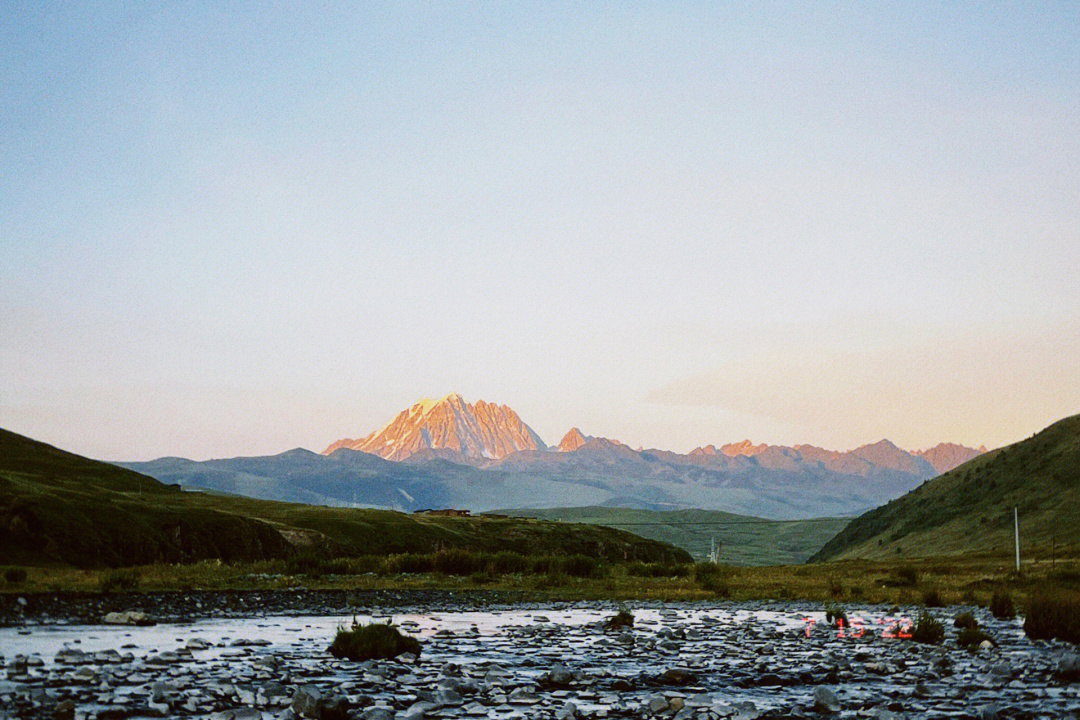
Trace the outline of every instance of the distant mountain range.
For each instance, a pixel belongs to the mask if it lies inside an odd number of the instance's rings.
[[[552,449],[511,408],[481,401],[471,404],[455,393],[438,400],[423,400],[403,411],[378,430],[362,438],[335,441],[321,455],[300,448],[274,456],[201,461],[172,458],[123,465],[168,483],[270,499],[324,504],[400,508],[455,507],[483,511],[499,508],[534,508],[597,505],[661,510],[703,508],[774,518],[854,515],[901,495],[979,450],[944,444],[918,454],[905,451],[885,440],[842,453],[808,445],[784,446],[755,445],[749,442],[699,448],[688,454],[631,448],[615,440],[589,436],[574,428]]]

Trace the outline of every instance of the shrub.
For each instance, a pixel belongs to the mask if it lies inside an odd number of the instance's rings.
[[[900,584],[915,587],[918,582],[918,572],[912,565],[902,565],[895,570],[895,572],[897,579]]]
[[[4,581],[8,584],[14,585],[19,584],[25,581],[27,577],[27,572],[24,568],[18,567],[9,567],[4,570],[3,575]]]
[[[727,580],[730,570],[714,563],[706,562],[693,565],[692,574],[695,582],[699,588],[726,598],[731,592]]]
[[[319,578],[334,571],[330,561],[312,551],[301,551],[285,560],[285,573],[289,575],[303,575],[313,578]]]
[[[829,604],[830,605],[826,605],[826,621],[831,624],[835,622],[839,623],[848,624],[848,619],[846,612],[842,606]]]
[[[100,589],[103,593],[131,591],[138,587],[140,580],[140,575],[138,570],[133,568],[108,571],[100,580]]]
[[[978,628],[979,624],[971,612],[963,612],[954,619],[954,626],[963,629],[973,629]]]
[[[483,569],[483,563],[478,555],[459,549],[447,549],[436,552],[433,561],[433,565],[436,572],[447,575],[456,575],[460,576],[471,575]]]
[[[608,619],[604,624],[605,628],[610,630],[633,627],[634,617],[626,608],[620,608],[617,614]]]
[[[957,645],[962,648],[971,651],[976,650],[983,641],[987,641],[994,642],[988,634],[976,627],[966,627],[958,634],[957,641]]]
[[[649,563],[636,562],[628,564],[627,568],[628,575],[642,577],[685,577],[691,574],[692,570],[692,565],[685,563]]]
[[[929,644],[940,644],[944,639],[945,634],[943,625],[928,613],[924,612],[920,615],[912,631],[912,639],[917,642]]]
[[[531,568],[530,560],[526,557],[518,553],[505,551],[497,553],[491,557],[488,563],[488,571],[494,575],[498,575],[515,574],[528,572]]]
[[[560,559],[560,570],[571,577],[586,578],[595,576],[598,572],[599,568],[599,563],[593,558],[583,555],[577,554],[565,557]]]
[[[1024,630],[1028,637],[1034,639],[1059,639],[1074,643],[1080,643],[1080,593],[1060,591],[1051,593],[1046,591],[1033,594],[1027,605]]]
[[[935,588],[932,588],[925,591],[922,596],[923,603],[926,607],[937,608],[943,607],[945,603],[944,602],[939,591]]]
[[[362,625],[354,622],[350,630],[340,626],[329,651],[335,658],[359,661],[394,658],[404,653],[411,653],[419,657],[422,647],[417,639],[403,635],[391,624],[378,624]]]
[[[407,554],[395,555],[386,558],[384,565],[388,573],[393,574],[420,574],[434,572],[434,564],[432,555],[423,555],[408,553]]]
[[[1015,617],[1015,607],[1011,596],[1005,590],[996,590],[993,594],[989,607],[990,611],[995,618],[1000,619],[1011,619]]]
[[[834,598],[839,598],[843,596],[844,590],[842,583],[836,577],[830,577],[828,580],[828,586],[829,594]]]

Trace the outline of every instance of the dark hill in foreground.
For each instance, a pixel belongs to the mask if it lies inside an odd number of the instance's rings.
[[[314,549],[333,555],[351,555],[430,552],[444,547],[482,551],[510,550],[524,554],[581,554],[618,560],[689,560],[688,554],[677,548],[610,528],[516,519],[415,516],[389,511],[320,507],[182,491],[130,470],[85,458],[5,430],[0,430],[0,564],[64,564],[85,567],[117,566],[162,562],[188,562],[212,558],[241,561],[286,557],[302,549]]]
[[[978,552],[1009,554],[1013,551],[1013,506],[1018,508],[1022,556],[1049,556],[1054,547],[1058,554],[1080,555],[1077,533],[1080,528],[1080,414],[1061,420],[1028,439],[975,458],[945,474],[928,481],[911,492],[855,519],[813,557],[812,561],[851,558],[883,559],[902,557],[920,557]]]

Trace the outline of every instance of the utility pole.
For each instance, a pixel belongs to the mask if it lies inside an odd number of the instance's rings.
[[[1014,505],[1014,534],[1015,548],[1016,570],[1018,574],[1021,568],[1020,559],[1020,553],[1018,529],[1018,520],[1017,507]]]

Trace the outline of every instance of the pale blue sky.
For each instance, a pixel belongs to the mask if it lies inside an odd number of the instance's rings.
[[[1080,406],[1080,4],[625,4],[490,4],[43,3],[6,2],[0,13],[0,425],[96,457],[115,459],[267,453],[366,434],[418,398],[454,392],[511,405],[550,443],[573,425],[630,443],[680,450],[739,439],[845,448],[887,437],[908,448],[947,440],[995,445],[1019,439]]]

